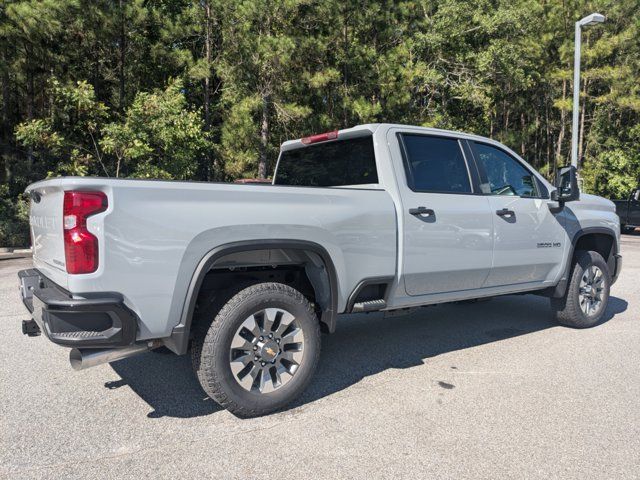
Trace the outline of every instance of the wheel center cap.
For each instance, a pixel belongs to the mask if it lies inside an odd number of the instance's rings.
[[[589,284],[588,284],[586,285],[585,285],[582,291],[585,297],[590,299],[592,300],[596,300],[597,298],[597,290],[593,285]]]
[[[278,355],[279,351],[279,347],[277,343],[273,340],[269,340],[261,347],[260,354],[261,358],[267,361],[271,361]]]

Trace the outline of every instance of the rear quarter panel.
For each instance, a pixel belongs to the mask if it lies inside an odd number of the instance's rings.
[[[51,182],[65,182],[66,188],[103,190],[109,194],[109,210],[89,219],[88,226],[100,239],[100,266],[97,272],[87,275],[70,275],[67,282],[69,291],[82,296],[111,291],[123,293],[127,305],[141,317],[139,339],[166,337],[179,321],[189,283],[198,264],[207,253],[218,246],[239,241],[269,239],[311,241],[325,248],[334,262],[338,279],[338,312],[344,311],[348,296],[360,280],[369,277],[394,275],[396,266],[396,220],[393,202],[385,190],[333,188],[307,188],[275,186],[97,179],[58,179]]]

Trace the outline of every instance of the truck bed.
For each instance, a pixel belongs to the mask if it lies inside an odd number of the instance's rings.
[[[35,267],[56,283],[80,297],[89,297],[96,292],[126,292],[125,304],[141,318],[165,326],[159,331],[149,332],[142,321],[138,340],[167,336],[178,322],[191,276],[202,258],[211,250],[225,244],[253,239],[296,240],[311,241],[323,247],[332,257],[340,283],[338,289],[338,312],[343,311],[349,295],[363,278],[395,275],[397,262],[396,213],[393,201],[386,190],[360,187],[320,188],[262,185],[217,184],[211,183],[64,177],[39,182],[30,186],[27,192],[40,198],[32,211],[31,225]],[[99,266],[95,273],[69,276],[65,269],[62,236],[62,194],[63,190],[100,190],[108,196],[108,210],[88,218],[87,227],[100,241]]]

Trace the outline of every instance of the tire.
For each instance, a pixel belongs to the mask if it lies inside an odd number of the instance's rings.
[[[607,307],[611,283],[611,276],[606,262],[599,253],[592,251],[577,251],[574,256],[575,261],[568,285],[564,297],[551,299],[551,304],[558,322],[563,325],[575,328],[587,328],[597,325],[600,321]],[[602,282],[597,282],[598,270],[601,274]],[[586,288],[591,282],[593,287]],[[597,298],[599,302],[595,307]]]
[[[203,318],[193,340],[191,352],[194,371],[204,391],[221,406],[240,417],[253,417],[268,414],[284,407],[304,391],[310,381],[318,363],[320,352],[320,328],[319,321],[309,301],[298,291],[284,284],[271,282],[252,285],[230,296],[218,312],[205,309],[202,315],[209,315],[208,319]]]

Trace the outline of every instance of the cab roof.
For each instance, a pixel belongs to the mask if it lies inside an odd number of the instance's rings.
[[[463,138],[487,141],[493,143],[494,141],[488,138],[463,132],[435,128],[401,124],[379,123],[371,123],[369,124],[364,124],[345,129],[337,130],[337,138],[329,139],[325,141],[345,140],[344,139],[370,135],[380,128],[397,128],[417,131],[424,131],[425,133],[451,135]],[[285,151],[305,147],[309,144],[302,141],[311,137],[306,137],[298,139],[289,140],[282,143],[281,147],[281,151]]]

